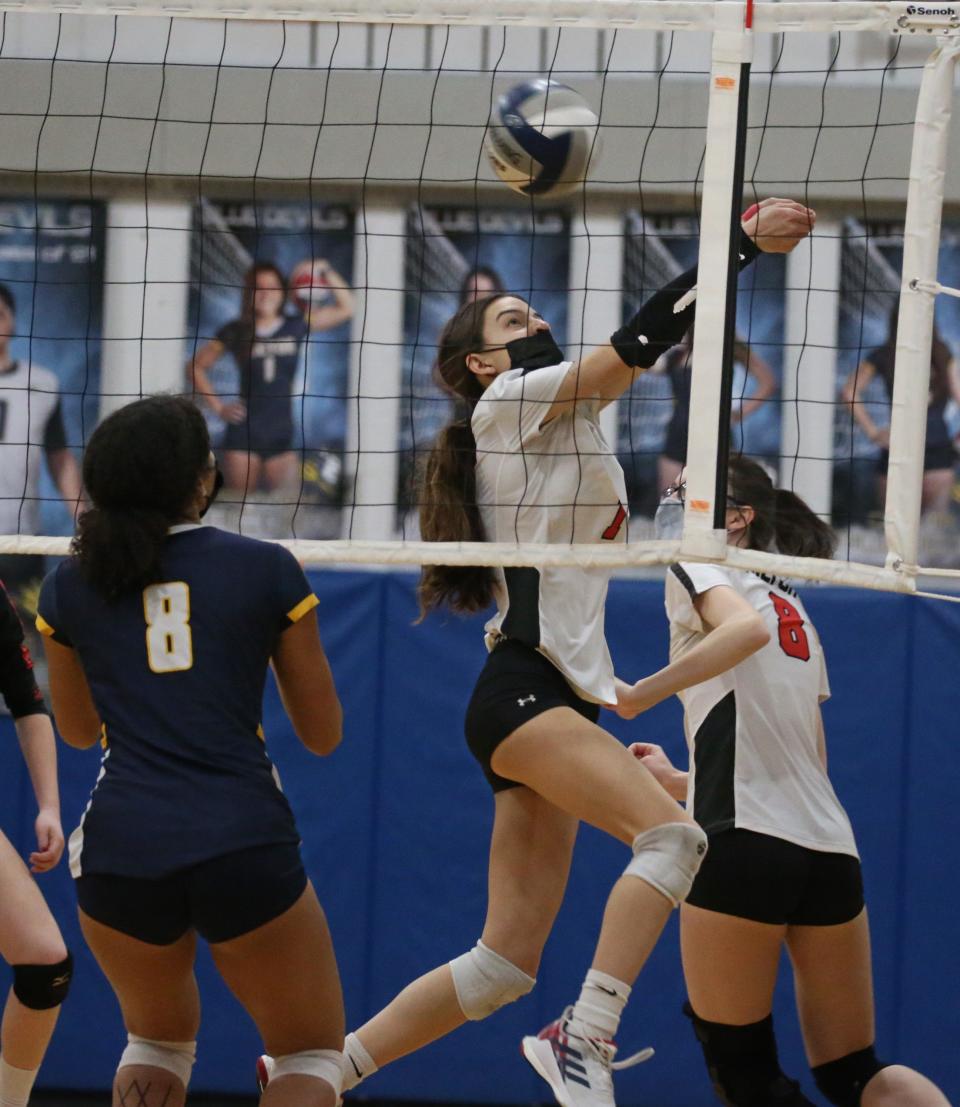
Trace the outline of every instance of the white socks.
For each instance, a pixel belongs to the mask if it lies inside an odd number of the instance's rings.
[[[598,970],[590,969],[586,975],[580,996],[573,1008],[572,1018],[582,1025],[588,1036],[611,1040],[615,1037],[623,1010],[632,990],[630,986],[615,978]]]
[[[0,1057],[0,1107],[26,1107],[37,1075],[38,1070],[28,1070],[16,1068],[10,1065]]]
[[[343,1057],[343,1076],[342,1091],[346,1092],[354,1088],[364,1079],[376,1072],[378,1067],[372,1058],[354,1033],[346,1035]]]

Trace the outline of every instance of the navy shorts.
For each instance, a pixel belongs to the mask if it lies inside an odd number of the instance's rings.
[[[495,793],[519,784],[498,775],[491,768],[490,762],[496,748],[525,722],[554,707],[569,707],[595,724],[599,716],[600,706],[584,700],[575,693],[562,674],[548,659],[531,647],[515,640],[503,639],[490,653],[478,679],[466,713],[465,728],[467,744]]]
[[[95,921],[136,939],[154,945],[170,945],[192,929],[211,943],[225,942],[256,929],[284,913],[296,903],[308,885],[298,846],[287,843],[258,846],[222,855],[158,879],[147,879],[105,874],[85,874],[76,879],[78,902],[82,911]]]
[[[293,450],[293,428],[289,420],[278,422],[273,420],[255,421],[248,421],[238,424],[228,424],[220,449],[253,453],[265,460]]]
[[[853,856],[809,849],[775,837],[743,829],[731,829],[709,836],[709,848],[686,901],[696,907],[758,922],[777,925],[830,926],[849,922],[863,911],[864,901],[860,862]]]

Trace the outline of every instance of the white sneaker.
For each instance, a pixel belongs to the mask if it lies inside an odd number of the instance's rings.
[[[549,1024],[536,1036],[525,1036],[520,1047],[523,1055],[535,1070],[549,1085],[557,1102],[562,1107],[615,1107],[611,1070],[625,1069],[649,1059],[655,1053],[652,1048],[645,1049],[619,1062],[614,1061],[618,1048],[611,1042],[587,1036],[580,1032],[581,1028],[571,1021],[572,1007],[568,1007],[560,1018]]]

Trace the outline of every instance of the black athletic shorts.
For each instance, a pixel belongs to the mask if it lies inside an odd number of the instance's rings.
[[[491,768],[490,761],[496,748],[521,725],[547,710],[563,706],[571,708],[592,722],[598,721],[600,705],[583,700],[575,693],[559,670],[539,652],[515,640],[505,639],[500,641],[489,655],[478,679],[466,713],[465,732],[468,745],[495,793],[519,784],[497,775]]]
[[[146,943],[168,946],[193,929],[212,944],[242,936],[281,915],[296,903],[308,885],[298,846],[289,843],[260,846],[225,854],[156,880],[104,874],[85,874],[76,879],[78,902],[83,912],[100,923]]]
[[[220,449],[253,453],[265,461],[293,450],[293,426],[288,420],[281,423],[263,421],[265,422],[248,421],[238,424],[228,424]]]
[[[730,829],[709,837],[709,849],[686,901],[696,907],[763,923],[780,925],[827,926],[845,923],[855,918],[865,907],[860,862],[853,856],[814,850],[771,836],[743,829]]]

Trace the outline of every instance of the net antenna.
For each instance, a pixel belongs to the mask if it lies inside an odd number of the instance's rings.
[[[351,370],[344,467],[356,474],[344,508],[348,540],[307,542],[281,535],[304,561],[633,567],[668,563],[678,555],[880,588],[914,591],[920,567],[918,532],[924,415],[934,297],[941,293],[936,264],[959,21],[953,5],[923,6],[902,2],[751,2],[747,0],[527,0],[465,1],[452,12],[445,0],[313,0],[299,7],[284,0],[108,0],[86,0],[80,15],[74,0],[0,0],[18,33],[38,13],[57,13],[66,20],[160,18],[167,46],[215,32],[220,58],[205,59],[211,88],[177,100],[178,81],[150,105],[141,72],[140,98],[111,95],[109,114],[101,104],[94,163],[69,161],[75,121],[53,94],[55,62],[70,59],[70,35],[18,54],[19,38],[8,33],[0,55],[11,95],[23,74],[41,75],[47,86],[20,80],[26,100],[0,110],[9,136],[0,168],[33,195],[80,172],[112,207],[156,182],[187,204],[211,181],[218,196],[253,195],[280,201],[325,193],[357,206],[350,333]],[[568,207],[585,215],[598,198],[604,210],[675,210],[703,167],[697,326],[689,436],[687,521],[682,544],[646,541],[545,547],[401,541],[382,523],[396,517],[396,465],[402,411],[403,285],[418,308],[434,290],[455,288],[468,262],[420,206],[448,202],[501,205],[512,199],[487,170],[480,151],[491,104],[502,89],[538,73],[583,84],[598,105],[604,83],[616,78],[621,95],[605,97],[600,125],[604,150],[584,191]],[[736,248],[742,202],[749,72],[762,72],[760,44],[840,34],[851,43],[864,35],[939,40],[924,72],[916,113],[904,255],[885,530],[888,553],[884,566],[799,559],[727,548],[722,526],[734,327]],[[181,282],[196,281],[224,307],[251,260],[250,246],[231,235],[214,206],[202,201]],[[845,217],[843,181],[805,179],[788,156],[800,128],[783,127],[771,158],[782,161],[782,177],[751,182],[762,195],[790,195],[799,182]],[[25,535],[0,537],[0,552],[65,552],[68,540]],[[697,170],[672,179],[654,176],[668,148],[664,138],[693,157]],[[651,234],[644,256],[643,284],[673,267]],[[886,288],[891,274],[864,244],[864,284]],[[682,90],[652,122],[643,113],[664,81]],[[112,48],[97,59],[105,82],[131,80]],[[137,126],[160,136],[144,158],[127,136]],[[394,51],[413,41],[424,43],[419,65],[394,61]],[[364,95],[326,94],[342,72]],[[199,172],[189,138],[207,127]],[[606,290],[619,287],[624,273],[605,272],[595,278]],[[39,134],[35,130],[36,105],[49,102]],[[603,32],[589,52],[578,34]],[[690,119],[693,103],[707,106],[703,122]],[[162,68],[178,61],[165,53],[149,63]],[[146,238],[155,243],[158,227],[146,216]],[[665,35],[677,60],[663,63]],[[254,86],[262,90],[254,112],[248,100]],[[57,158],[40,148],[57,138]],[[404,83],[416,85],[416,96],[401,94]],[[311,107],[330,101],[323,119]],[[143,265],[148,302],[151,267]]]

